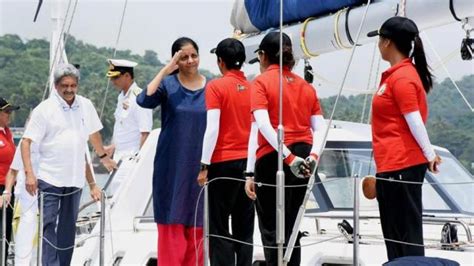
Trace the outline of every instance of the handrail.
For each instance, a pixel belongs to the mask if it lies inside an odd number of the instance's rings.
[[[451,223],[455,223],[460,225],[464,228],[468,242],[472,242],[472,234],[468,224],[463,221],[454,219],[450,219],[431,217],[423,217],[423,221],[425,222],[425,221],[429,223],[430,224],[438,224]]]
[[[81,206],[80,207],[78,213],[82,212],[83,210],[97,202],[98,201],[92,200],[89,201],[85,203]],[[110,199],[114,196],[109,196],[109,195],[105,198],[108,199]]]
[[[423,223],[437,225],[441,225],[445,223],[453,223],[461,225],[464,228],[468,242],[472,242],[472,234],[469,225],[465,222],[460,220],[441,217],[431,217],[423,216]],[[314,218],[338,219],[352,219],[354,215],[350,214],[343,214],[335,215],[315,213],[309,213],[304,216]],[[372,216],[368,215],[364,216],[361,215],[359,218],[360,220],[364,219],[368,220],[369,219],[379,219],[379,216]]]

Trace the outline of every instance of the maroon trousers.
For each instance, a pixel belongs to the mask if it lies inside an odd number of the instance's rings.
[[[179,224],[157,224],[158,230],[158,247],[157,251],[158,263],[159,266],[173,266],[177,265],[186,266],[194,266],[198,265],[200,266],[204,264],[203,249],[203,227],[189,227]]]

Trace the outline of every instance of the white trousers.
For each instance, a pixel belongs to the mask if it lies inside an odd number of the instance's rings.
[[[15,265],[31,265],[36,264],[32,259],[33,255],[36,255],[37,250],[36,249],[37,241],[34,242],[34,238],[38,236],[37,232],[38,222],[38,204],[36,196],[32,196],[26,191],[17,196],[17,204],[19,204],[21,213],[18,226],[15,237]]]

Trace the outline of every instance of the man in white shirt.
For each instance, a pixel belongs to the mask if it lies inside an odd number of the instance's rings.
[[[75,236],[75,223],[77,218],[82,188],[88,171],[88,183],[95,190],[95,182],[90,176],[90,168],[86,166],[87,139],[89,140],[97,153],[103,165],[110,171],[114,169],[116,165],[105,152],[103,147],[100,132],[102,126],[96,111],[90,100],[77,94],[79,77],[79,72],[72,64],[58,65],[54,73],[54,83],[55,87],[50,98],[40,103],[33,111],[22,140],[21,151],[26,177],[25,183],[27,192],[34,196],[38,191],[43,194],[43,251],[42,265],[70,265],[73,251]],[[31,145],[34,141],[38,145],[39,153],[38,171],[33,170],[31,158]]]
[[[114,114],[115,118],[112,145],[106,147],[107,153],[114,154],[113,158],[117,161],[136,154],[144,143],[152,128],[152,110],[140,107],[136,102],[136,96],[143,90],[137,86],[134,80],[134,67],[138,64],[129,60],[119,59],[109,59],[109,68],[107,75],[113,84],[120,92],[118,96],[116,109]]]

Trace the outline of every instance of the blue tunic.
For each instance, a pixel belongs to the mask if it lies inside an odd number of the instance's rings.
[[[161,113],[162,127],[158,142],[156,154],[154,160],[153,183],[153,193],[154,215],[155,222],[161,224],[182,224],[186,226],[195,226],[195,211],[199,193],[201,189],[196,181],[199,171],[203,137],[206,126],[206,114],[204,90],[191,91],[182,86],[175,74],[163,79],[157,91],[152,96],[147,96],[145,89],[137,96],[137,103],[144,108],[154,108],[161,105]],[[196,226],[202,226],[202,215],[203,195],[202,193],[197,210]]]

